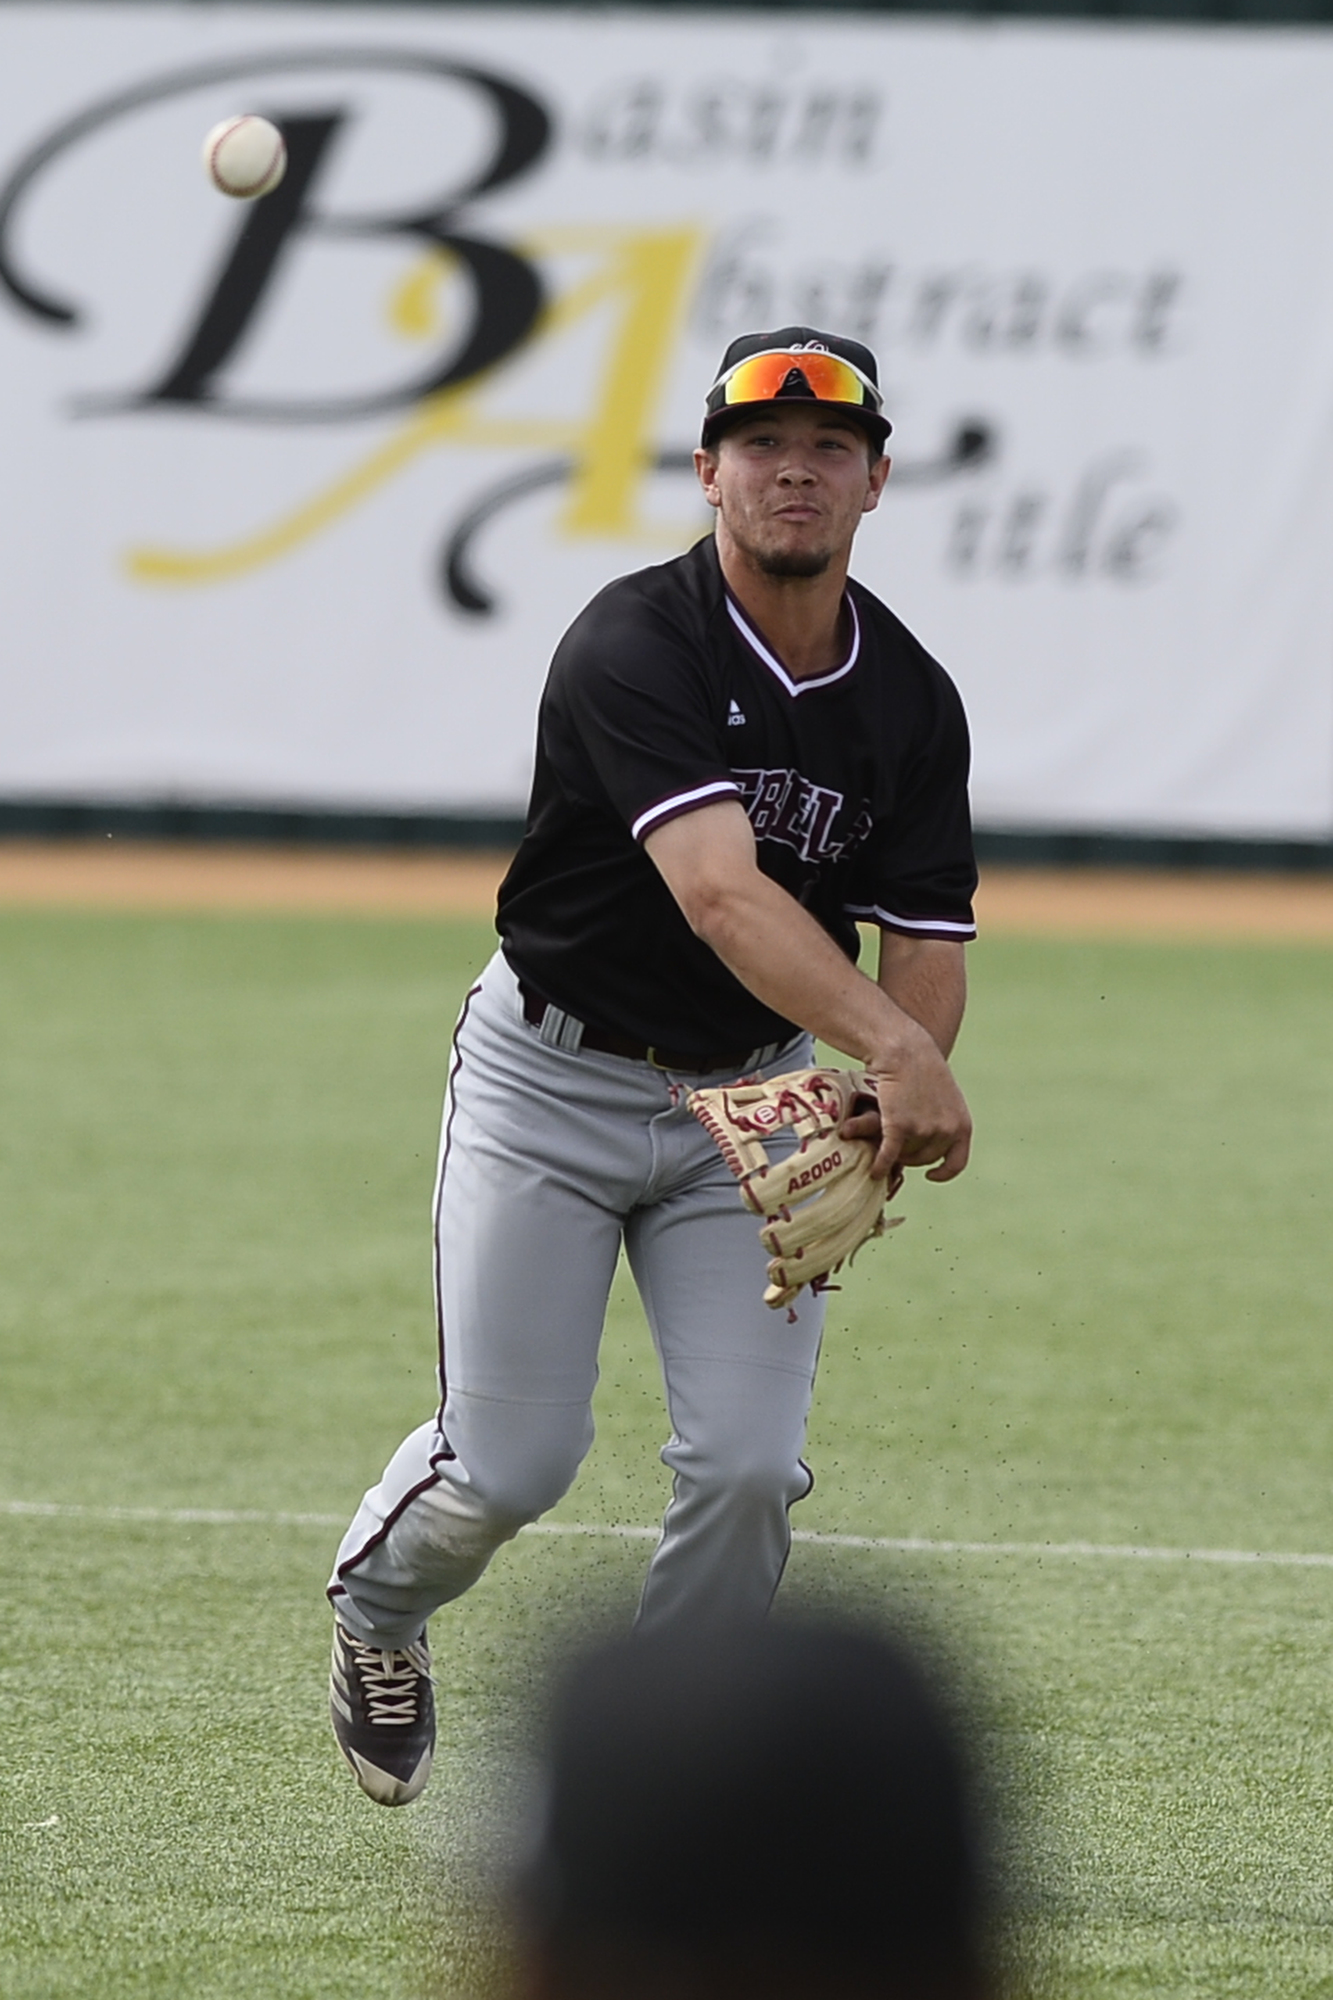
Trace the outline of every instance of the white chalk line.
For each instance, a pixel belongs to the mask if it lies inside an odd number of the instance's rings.
[[[1148,1562],[1333,1569],[1333,1553],[1195,1548],[1130,1544],[1100,1544],[1079,1540],[1060,1542],[991,1541],[908,1537],[900,1538],[795,1530],[793,1540],[800,1544],[895,1554],[930,1556],[945,1555],[1110,1560]],[[174,1525],[343,1528],[347,1517],[330,1513],[225,1509],[106,1506],[0,1499],[0,1515],[8,1516]],[[656,1541],[661,1530],[653,1526],[542,1521],[524,1528],[524,1534]]]

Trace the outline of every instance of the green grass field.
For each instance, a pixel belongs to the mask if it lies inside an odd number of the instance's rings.
[[[0,1648],[0,1992],[9,2000],[221,2000],[462,2000],[484,1982],[489,1933],[465,1860],[496,1785],[494,1760],[546,1635],[593,1610],[629,1614],[648,1547],[636,1539],[527,1535],[435,1630],[444,1730],[438,1776],[420,1807],[389,1815],[361,1800],[340,1766],[324,1721],[325,1578],[337,1528],[281,1515],[344,1516],[433,1394],[426,1222],[439,1100],[456,997],[489,946],[483,925],[9,914],[0,919],[0,1498],[6,1599]],[[796,1518],[804,1531],[938,1541],[1324,1553],[1333,1550],[1329,1365],[1331,954],[1319,949],[1169,948],[994,941],[975,948],[971,1013],[957,1064],[979,1123],[974,1167],[954,1188],[908,1191],[909,1226],[865,1254],[833,1305],[809,1450],[820,1483]],[[1042,1995],[1307,2000],[1333,1991],[1333,1567],[1023,1552],[900,1552],[804,1542],[790,1567],[793,1591],[916,1604],[985,1682],[992,1752],[1032,1852],[1020,1937]],[[560,1520],[650,1525],[664,1503],[663,1416],[632,1292],[619,1287],[607,1339],[597,1446]],[[172,1519],[189,1509],[252,1511],[255,1522]]]

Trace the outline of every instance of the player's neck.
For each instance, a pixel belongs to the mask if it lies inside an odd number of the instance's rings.
[[[848,649],[843,613],[848,560],[834,561],[817,577],[775,577],[766,572],[727,535],[717,535],[718,556],[726,584],[740,606],[772,646],[791,678],[798,680],[829,672],[841,665]]]

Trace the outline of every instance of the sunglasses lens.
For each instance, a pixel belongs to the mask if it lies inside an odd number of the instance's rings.
[[[818,400],[862,407],[866,401],[865,385],[854,369],[834,355],[826,353],[767,352],[741,362],[727,379],[724,387],[725,403],[729,405],[774,400],[794,369],[804,379],[811,394]]]

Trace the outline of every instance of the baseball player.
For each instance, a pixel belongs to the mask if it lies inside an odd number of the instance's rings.
[[[813,1484],[801,1455],[826,1302],[807,1286],[784,1315],[764,1305],[765,1254],[725,1160],[686,1102],[692,1089],[801,1068],[817,1035],[873,1073],[876,1102],[842,1129],[877,1143],[874,1171],[890,1185],[906,1166],[948,1181],[966,1166],[971,1119],[946,1062],[964,1007],[964,942],[974,935],[966,722],[953,684],[889,609],[846,575],[856,527],[876,507],[890,469],[875,358],[860,343],[799,325],[733,340],[708,395],[696,468],[716,529],[681,558],[613,582],[575,620],[556,652],[540,708],[535,774],[525,836],[498,896],[499,951],[468,994],[455,1034],[433,1204],[441,1406],[397,1451],[344,1537],[328,1592],[336,1612],[330,1708],[336,1737],[365,1792],[387,1806],[411,1801],[428,1778],[435,1730],[426,1620],[476,1581],[499,1546],[563,1497],[593,1439],[590,1409],[606,1300],[622,1243],[641,1294],[665,1381],[673,1494],[641,1597],[640,1629],[764,1614],[790,1549],[789,1509]],[[878,978],[857,970],[858,919],[880,931]]]

